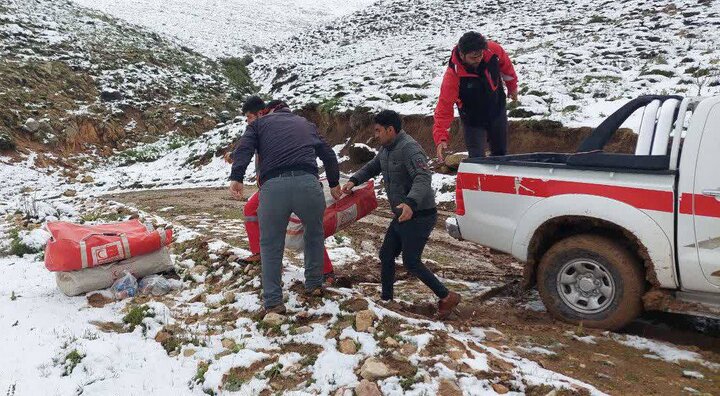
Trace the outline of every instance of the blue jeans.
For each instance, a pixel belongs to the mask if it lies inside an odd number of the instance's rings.
[[[313,289],[321,286],[323,281],[322,273],[324,253],[324,240],[323,219],[325,208],[325,199],[321,184],[316,176],[300,171],[292,171],[264,182],[260,189],[258,216],[260,228],[260,243],[264,306],[268,308],[281,304],[283,300],[281,281],[282,273],[282,265],[285,243],[286,230],[291,213],[295,213],[304,225],[304,251],[305,285],[306,289]]]

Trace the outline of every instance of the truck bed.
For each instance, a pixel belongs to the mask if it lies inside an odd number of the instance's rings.
[[[564,168],[570,169],[637,173],[670,174],[675,173],[669,169],[669,156],[624,154],[620,153],[608,153],[601,151],[578,153],[534,153],[467,159],[463,162],[479,164],[543,167]]]

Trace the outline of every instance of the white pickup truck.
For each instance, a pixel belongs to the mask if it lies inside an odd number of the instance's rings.
[[[456,193],[456,217],[447,219],[446,228],[453,237],[474,242],[511,254],[525,264],[524,279],[527,286],[536,284],[547,310],[559,319],[594,327],[617,329],[632,321],[644,309],[658,309],[719,317],[720,311],[720,98],[684,98],[676,96],[643,96],[629,102],[601,123],[574,154],[540,153],[469,159],[462,162],[458,170]],[[631,116],[642,115],[635,154],[606,153],[603,148],[617,130]]]

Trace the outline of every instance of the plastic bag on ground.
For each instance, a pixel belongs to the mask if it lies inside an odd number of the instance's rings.
[[[129,272],[125,272],[125,275],[116,280],[111,287],[111,291],[116,299],[119,300],[126,298],[136,296],[138,288],[138,283],[136,278]]]
[[[133,257],[119,262],[76,271],[62,272],[55,272],[57,285],[62,292],[69,296],[74,296],[88,292],[98,290],[109,288],[117,279],[123,276],[125,272],[129,272],[133,274],[137,277],[144,277],[174,269],[173,263],[167,248],[162,249],[147,255]]]
[[[141,279],[139,283],[139,293],[145,295],[151,295],[158,296],[166,294],[173,290],[178,289],[181,282],[168,279],[160,275],[150,275],[152,276],[147,276]]]

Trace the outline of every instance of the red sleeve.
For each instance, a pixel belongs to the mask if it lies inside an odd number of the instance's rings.
[[[516,93],[518,88],[518,79],[511,60],[505,51],[501,46],[496,44],[497,48],[497,54],[499,58],[499,66],[502,78],[508,90],[508,94]]]
[[[458,102],[459,90],[459,79],[456,73],[453,69],[448,67],[445,73],[442,83],[438,102],[434,112],[433,138],[436,145],[442,142],[447,142],[449,139],[449,129],[454,118],[454,105]]]

